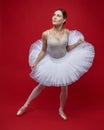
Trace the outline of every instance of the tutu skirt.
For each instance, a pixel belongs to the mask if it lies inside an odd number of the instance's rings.
[[[93,45],[85,41],[82,42],[82,43],[70,51],[65,53],[67,54],[63,57],[57,59],[52,57],[46,52],[46,54],[39,62],[35,68],[33,68],[30,74],[31,77],[38,82],[43,85],[48,86],[64,86],[69,85],[78,80],[83,74],[87,72],[92,65],[95,53],[94,54],[94,49]],[[29,53],[29,65],[31,66],[34,62],[36,59],[42,48],[42,41],[40,40],[38,40],[31,45]],[[82,34],[78,31],[74,30],[75,31],[71,31],[69,38],[68,44],[71,45],[76,42],[79,38],[84,38]]]

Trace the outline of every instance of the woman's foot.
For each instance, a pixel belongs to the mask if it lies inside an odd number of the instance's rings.
[[[27,107],[28,106],[22,106],[18,111],[16,115],[19,116],[23,115],[26,111]]]
[[[65,114],[62,109],[59,109],[59,114],[60,116],[63,120],[67,120],[67,116]]]

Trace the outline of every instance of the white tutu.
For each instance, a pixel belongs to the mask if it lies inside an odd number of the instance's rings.
[[[37,68],[33,68],[30,74],[30,75],[33,79],[46,86],[64,86],[69,85],[78,80],[84,73],[88,71],[91,66],[92,65],[95,53],[94,52],[94,47],[89,43],[85,41],[83,42],[75,48],[68,52],[66,54],[64,57],[60,58],[57,59],[52,57],[47,53],[46,54],[38,64],[36,67]],[[42,46],[42,41],[40,40],[38,40],[31,45],[29,53],[29,65],[31,66],[36,59],[38,55],[41,50]],[[79,38],[83,38],[84,40],[84,37],[79,31],[75,30],[74,31],[70,31],[69,39],[68,44],[71,45],[76,42],[77,42]]]

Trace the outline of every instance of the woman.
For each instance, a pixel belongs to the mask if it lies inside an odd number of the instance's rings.
[[[54,13],[52,18],[52,22],[53,26],[52,28],[43,32],[42,36],[42,40],[39,40],[33,44],[32,45],[30,49],[29,58],[29,64],[32,70],[30,74],[30,76],[34,79],[39,82],[39,85],[35,87],[25,103],[19,110],[16,115],[22,115],[26,110],[26,109],[32,100],[37,97],[40,93],[45,87],[46,86],[54,86],[61,87],[60,97],[60,101],[59,114],[62,119],[66,120],[67,118],[66,114],[64,112],[64,108],[65,104],[68,94],[68,85],[69,85],[79,79],[84,73],[88,71],[92,64],[94,56],[94,48],[91,44],[84,41],[84,37],[83,36],[80,32],[76,30],[72,31],[63,27],[66,21],[67,15],[66,11],[62,9],[57,9]]]

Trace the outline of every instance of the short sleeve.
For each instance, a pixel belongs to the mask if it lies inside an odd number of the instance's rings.
[[[83,34],[79,31],[75,30],[71,30],[68,38],[68,45],[72,45],[78,41],[80,39],[84,40],[84,38]]]

